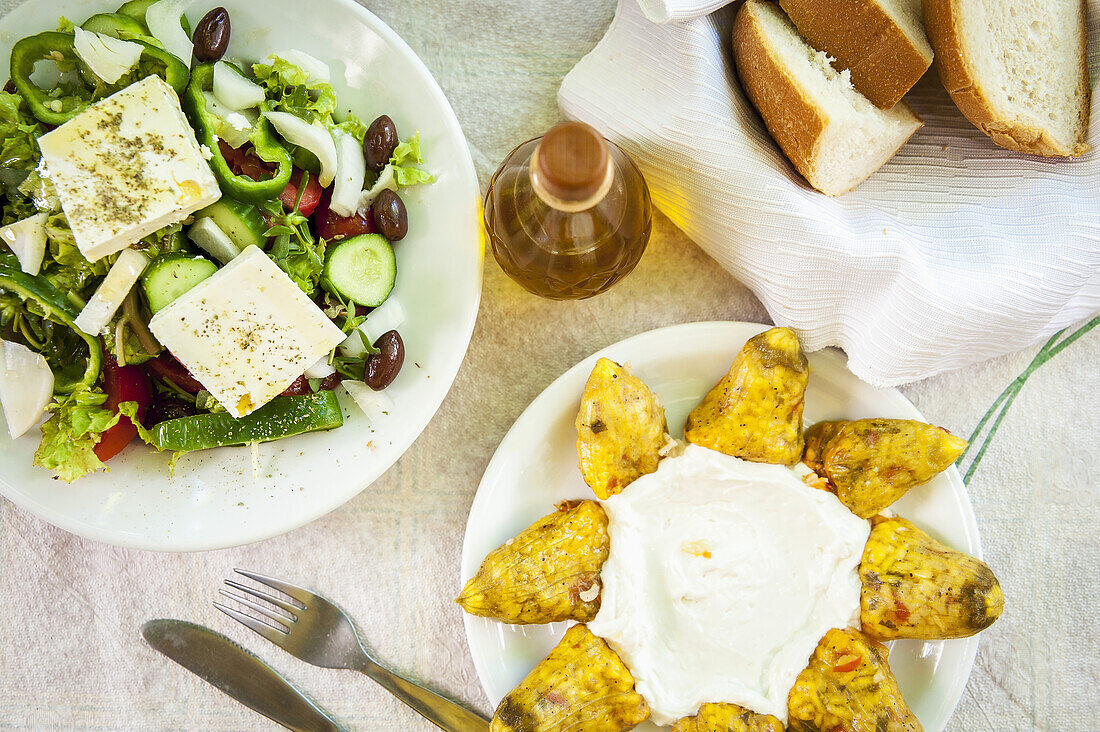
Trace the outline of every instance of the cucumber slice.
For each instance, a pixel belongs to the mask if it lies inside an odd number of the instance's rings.
[[[196,220],[188,230],[188,238],[198,247],[212,256],[223,264],[227,263],[241,253],[242,251],[226,233],[222,231],[212,218],[204,217]]]
[[[396,262],[392,246],[383,236],[376,234],[365,234],[344,239],[329,250],[324,266],[322,285],[328,290],[354,303],[370,307],[376,307],[382,304],[393,289],[396,277]]]
[[[121,5],[116,11],[116,13],[128,16],[141,22],[144,27],[147,9],[159,0],[130,0]],[[181,16],[181,26],[189,37],[192,35],[191,28],[186,16]]]
[[[265,233],[268,227],[261,213],[255,206],[223,196],[220,200],[194,214],[197,220],[204,218],[212,219],[219,229],[240,249],[253,245],[262,247],[266,242]]]
[[[324,391],[304,396],[278,396],[249,415],[235,419],[226,412],[219,412],[182,417],[159,423],[152,430],[153,441],[161,450],[189,451],[275,440],[308,432],[338,428],[343,424],[343,414],[333,391]]]
[[[142,277],[142,286],[148,305],[154,314],[217,271],[217,265],[202,257],[193,257],[178,252],[158,257],[147,269]]]

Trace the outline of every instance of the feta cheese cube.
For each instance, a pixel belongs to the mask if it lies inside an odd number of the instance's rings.
[[[38,140],[46,174],[53,183],[81,253],[91,262],[113,253],[221,198],[217,181],[203,157],[193,131],[183,113],[175,92],[158,76],[149,76],[98,102]]]
[[[260,248],[251,245],[224,267],[155,314],[148,326],[154,335],[235,418],[245,416],[285,390],[299,376],[342,341],[345,335]]]

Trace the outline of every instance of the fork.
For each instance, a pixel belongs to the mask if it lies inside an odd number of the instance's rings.
[[[284,594],[293,599],[293,603],[232,580],[224,581],[229,587],[270,604],[284,612],[278,612],[222,588],[219,593],[255,611],[269,622],[264,622],[219,602],[213,603],[218,609],[299,659],[319,667],[357,670],[368,676],[432,723],[449,732],[484,732],[489,729],[489,722],[478,714],[412,682],[379,665],[363,646],[348,616],[330,601],[308,590],[271,577],[235,568],[236,573]]]

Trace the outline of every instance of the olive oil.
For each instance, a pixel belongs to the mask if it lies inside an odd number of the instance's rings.
[[[565,122],[551,129],[545,136],[525,142],[508,155],[493,177],[484,201],[485,222],[494,255],[501,268],[515,281],[537,295],[558,300],[587,298],[603,292],[635,268],[647,245],[651,230],[652,208],[648,188],[639,170],[624,152],[583,122]]]

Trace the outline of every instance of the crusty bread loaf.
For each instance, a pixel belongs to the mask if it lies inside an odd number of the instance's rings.
[[[925,33],[921,11],[921,0],[810,0],[779,0],[780,4],[804,38],[815,48],[824,51],[836,60],[833,65],[839,69],[849,69],[854,88],[881,109],[891,109],[917,83],[932,63],[933,51]]]
[[[1087,62],[1086,0],[923,0],[926,28],[936,55],[936,65],[942,82],[962,113],[997,144],[1016,151],[1047,156],[1077,156],[1089,149],[1085,141],[1089,119],[1090,93]]]
[[[809,46],[777,4],[763,0],[745,0],[734,21],[733,48],[738,75],[747,94],[763,118],[767,128],[802,175],[817,189],[834,197],[852,189],[891,158],[923,122],[904,101],[888,111],[878,109],[852,87],[848,72],[838,72],[830,65],[827,55]]]

